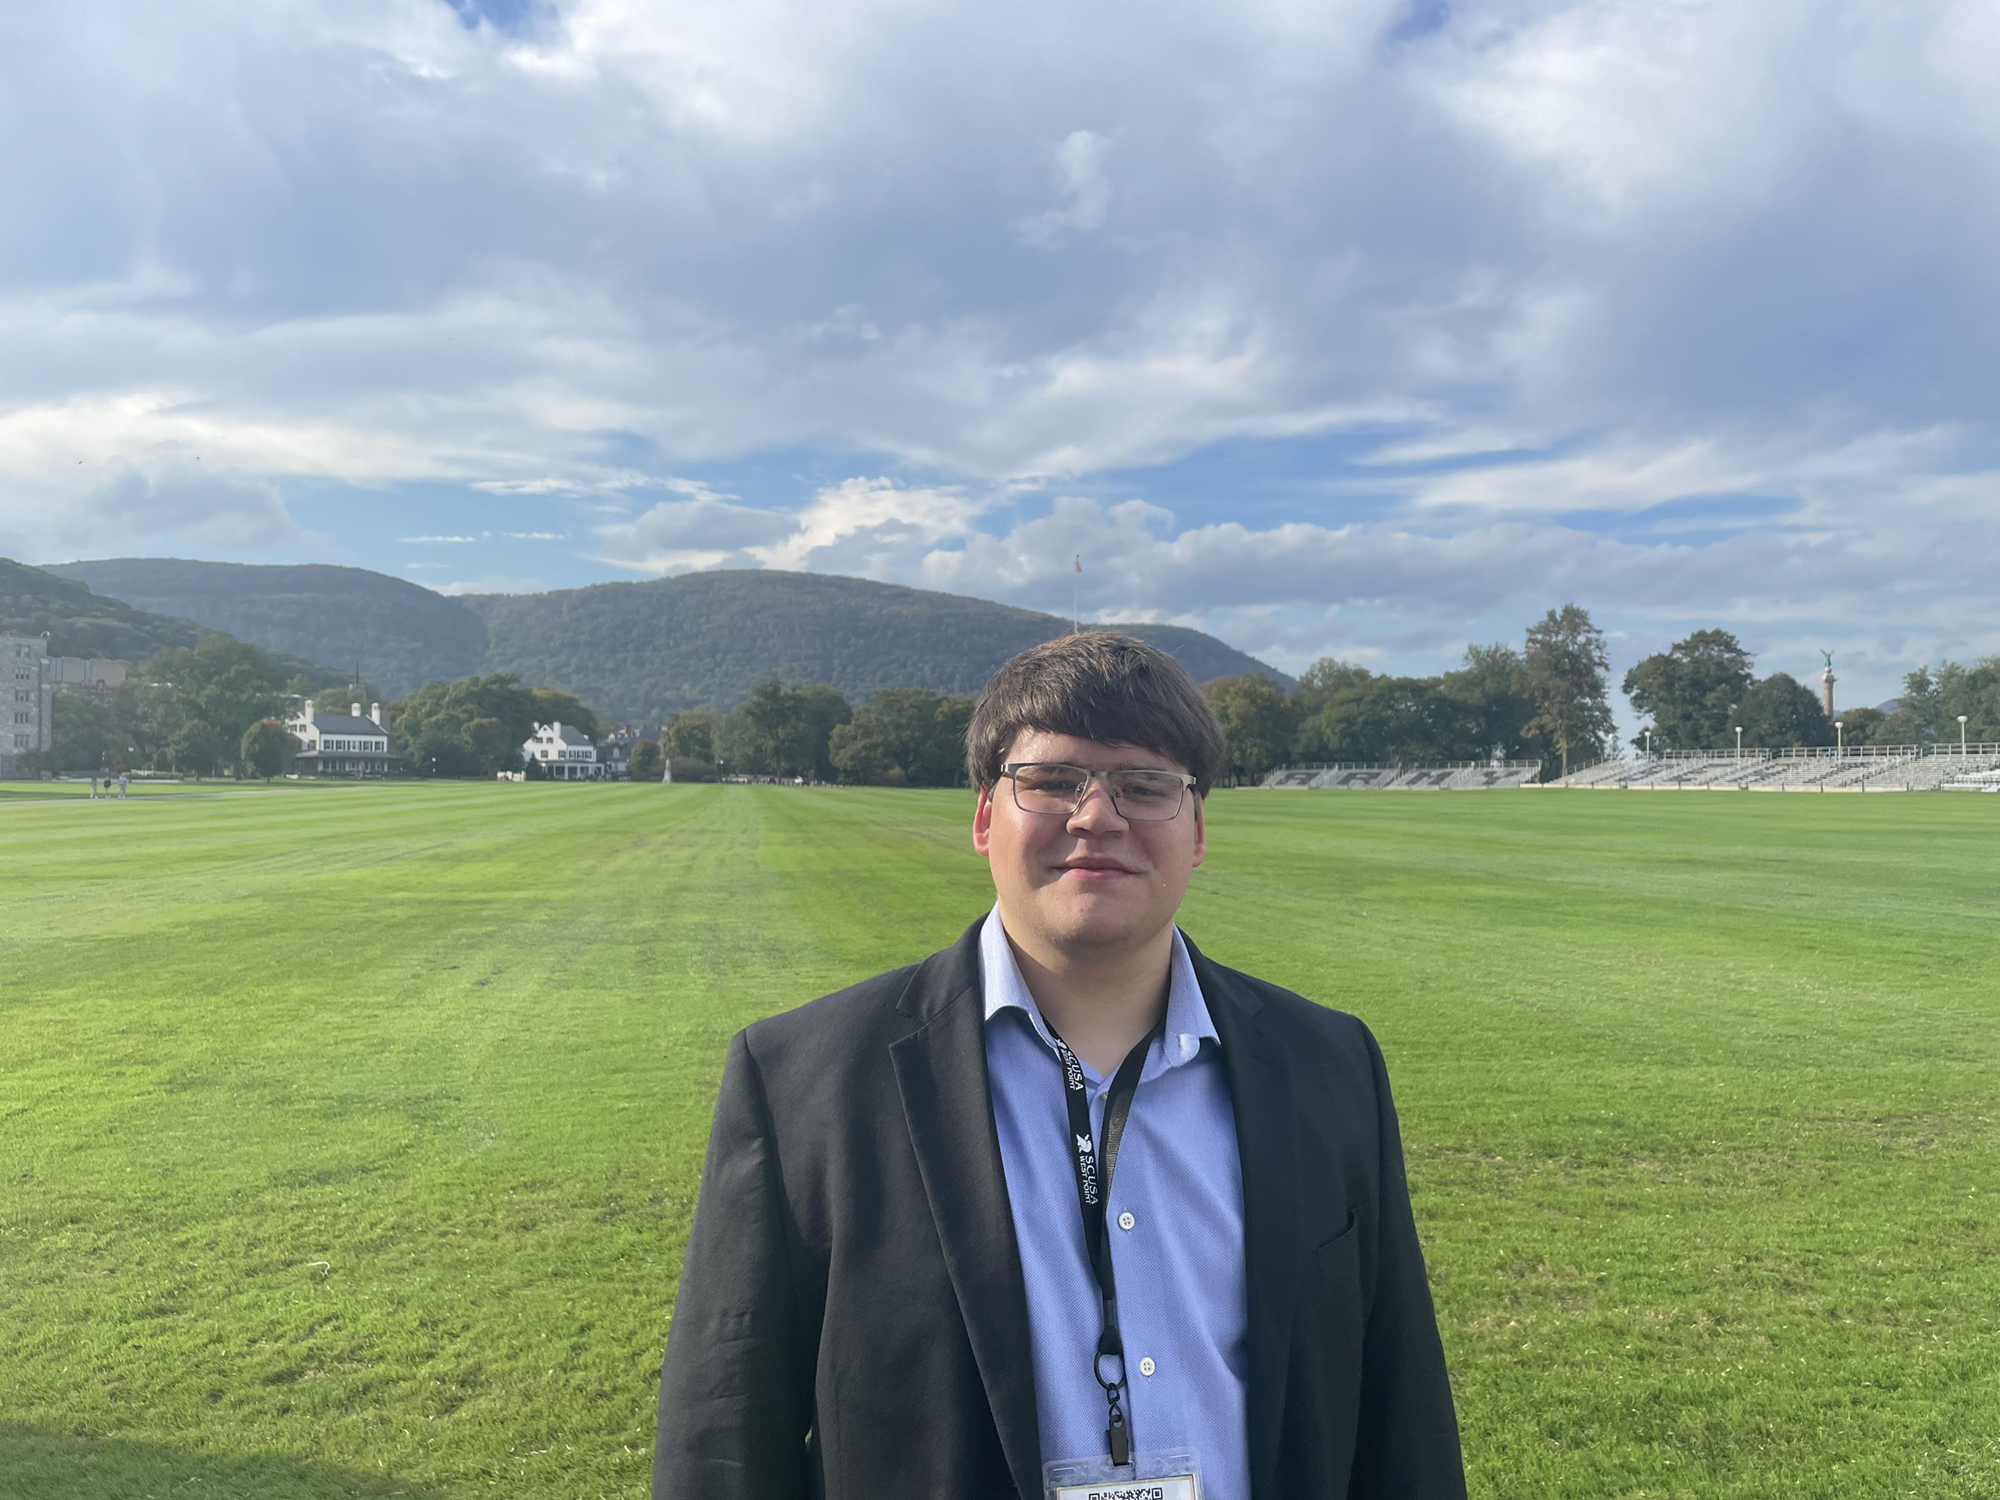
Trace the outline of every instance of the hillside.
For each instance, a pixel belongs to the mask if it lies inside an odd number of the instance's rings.
[[[516,671],[526,680],[560,685],[616,720],[651,720],[694,705],[730,707],[767,679],[829,683],[857,704],[880,687],[919,687],[941,693],[974,694],[1009,655],[1070,628],[1061,618],[964,596],[925,591],[841,576],[773,571],[717,571],[637,583],[615,583],[538,595],[465,597],[464,602],[484,618],[488,639],[488,670]],[[1171,651],[1198,678],[1272,670],[1210,636],[1183,627],[1123,626]]]
[[[914,687],[970,695],[1015,651],[1068,630],[1061,618],[972,598],[831,575],[752,571],[715,572],[530,595],[446,598],[399,580],[357,569],[124,559],[68,564],[52,570],[148,608],[169,608],[267,648],[314,651],[320,660],[350,667],[358,655],[365,675],[396,695],[426,681],[503,671],[571,692],[614,721],[651,721],[693,706],[732,707],[765,679],[830,683],[857,703],[879,687]],[[1135,624],[1123,627],[1173,653],[1198,680],[1259,670],[1289,688],[1291,680],[1209,635],[1183,627]]]
[[[0,557],[0,634],[36,636],[48,633],[51,655],[96,656],[138,661],[168,647],[194,647],[208,632],[192,620],[152,613],[116,598],[98,595],[85,585]]]
[[[166,648],[192,648],[211,637],[231,635],[189,619],[151,612],[114,597],[101,596],[83,583],[0,557],[0,634],[48,635],[51,655],[110,657],[138,663]],[[309,682],[346,682],[347,675],[289,651],[265,647],[265,653],[280,678],[302,677]]]
[[[363,676],[395,697],[435,679],[455,679],[479,670],[485,653],[485,631],[478,614],[441,595],[403,580],[364,569],[326,565],[247,565],[171,559],[126,558],[54,565],[46,570],[141,609],[183,617],[266,648],[305,657],[352,672],[358,663]]]

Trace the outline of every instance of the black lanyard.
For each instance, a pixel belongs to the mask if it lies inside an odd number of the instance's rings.
[[[1060,1036],[1050,1027],[1063,1072],[1072,1151],[1087,1250],[1101,1293],[1104,1320],[1092,1371],[1107,1397],[1109,1411],[1107,1442],[1114,1466],[1131,1462],[1131,1430],[1120,1397],[1121,1386],[1127,1388],[1124,1354],[1118,1318],[1114,1273],[1106,1227],[1107,1201],[1121,1139],[1150,1045],[1164,1034],[1165,1015],[1128,1054],[1114,1076],[1107,1096],[1101,1153],[1093,1146],[1087,1089],[1081,1063]],[[1117,1377],[1106,1379],[1105,1360],[1117,1359]]]

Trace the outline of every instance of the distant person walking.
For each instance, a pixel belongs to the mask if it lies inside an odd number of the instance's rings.
[[[118,778],[119,800],[126,800],[129,786],[129,773],[121,772]]]
[[[93,773],[89,783],[90,787],[90,800],[96,800],[98,793],[98,780]]]

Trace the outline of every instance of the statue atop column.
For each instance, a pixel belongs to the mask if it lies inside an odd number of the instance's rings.
[[[1825,665],[1821,678],[1823,710],[1830,722],[1835,716],[1833,688],[1836,680],[1833,670],[1833,651],[1822,649]]]

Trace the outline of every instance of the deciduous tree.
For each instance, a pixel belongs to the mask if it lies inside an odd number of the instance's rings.
[[[244,767],[252,774],[268,781],[285,772],[301,749],[300,743],[285,727],[282,721],[275,718],[266,718],[252,725],[242,733],[239,744],[239,758]]]
[[[953,786],[963,777],[964,735],[972,707],[971,699],[943,696],[920,689],[886,689],[875,692],[850,721],[831,732],[830,756],[842,779],[853,783],[923,786]]]
[[[1572,603],[1551,611],[1527,632],[1524,654],[1526,688],[1537,712],[1529,727],[1532,735],[1561,759],[1565,775],[1572,757],[1603,755],[1616,726],[1608,700],[1608,657],[1603,636],[1584,609]]]
[[[663,748],[670,757],[690,759],[712,764],[716,761],[715,734],[721,716],[711,709],[697,708],[674,715],[666,725],[663,734]]]
[[[852,710],[837,692],[822,686],[794,687],[773,681],[762,684],[723,719],[716,736],[716,754],[729,771],[758,775],[818,777],[824,768],[831,775],[828,746],[832,730],[852,717]]]
[[[1836,742],[1851,746],[1887,743],[1883,730],[1888,717],[1881,710],[1873,707],[1862,706],[1840,711],[1836,715],[1842,727],[1836,734]]]
[[[597,717],[571,695],[547,688],[526,689],[512,673],[468,677],[451,683],[433,682],[387,706],[391,730],[402,745],[412,772],[443,777],[492,777],[497,771],[521,768],[521,748],[537,725],[560,721],[595,737]]]
[[[1777,672],[1754,684],[1743,696],[1738,715],[1745,745],[1766,748],[1833,745],[1837,737],[1830,721],[1826,718],[1818,695],[1787,674]]]
[[[1278,687],[1259,673],[1213,679],[1201,686],[1227,740],[1227,771],[1239,781],[1254,781],[1287,758],[1297,723],[1295,708]]]
[[[1699,631],[1636,664],[1625,675],[1621,686],[1637,711],[1649,719],[1654,749],[1716,749],[1734,745],[1735,710],[1742,705],[1753,684],[1752,658],[1733,634],[1717,629]],[[1633,743],[1644,743],[1643,732]]]
[[[1502,759],[1528,759],[1534,755],[1526,732],[1537,711],[1529,690],[1527,667],[1520,653],[1502,642],[1483,646],[1467,646],[1460,668],[1443,676],[1440,686],[1444,696],[1464,706],[1460,721],[1469,741],[1466,755],[1442,758],[1482,759],[1492,755]]]

